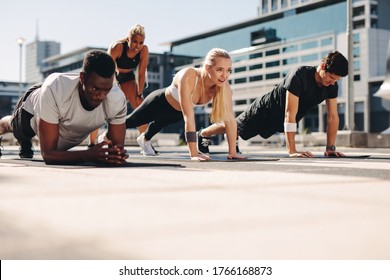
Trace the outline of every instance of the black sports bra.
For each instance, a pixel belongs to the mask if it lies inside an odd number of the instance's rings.
[[[123,47],[123,50],[121,56],[116,59],[116,64],[118,68],[127,69],[133,69],[137,67],[140,61],[140,52],[133,58],[129,58],[127,55],[128,46],[128,42],[124,42],[122,43]]]

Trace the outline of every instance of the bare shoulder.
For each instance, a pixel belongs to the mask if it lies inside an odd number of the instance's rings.
[[[141,55],[143,53],[149,53],[149,50],[147,45],[144,45],[141,51]]]
[[[195,79],[198,74],[198,69],[193,67],[187,67],[185,68],[184,68],[178,72],[179,76],[181,76],[183,78],[191,79]]]
[[[110,46],[108,50],[109,53],[116,56],[116,55],[121,54],[123,50],[123,46],[122,41],[116,41],[114,42],[110,45]]]
[[[149,50],[147,46],[148,45],[144,45],[140,52],[140,54],[141,58],[147,57],[146,58],[149,56]]]
[[[187,67],[182,69],[178,72],[177,72],[174,78],[174,83],[177,84],[185,82],[185,83],[189,83],[194,82],[197,75],[198,71],[196,68],[192,67]]]

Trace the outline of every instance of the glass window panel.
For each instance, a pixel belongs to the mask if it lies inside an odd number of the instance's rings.
[[[333,38],[329,37],[331,38],[322,39],[321,42],[321,46],[325,46],[332,45],[333,41]]]
[[[316,41],[309,41],[311,42],[306,42],[301,45],[301,49],[304,50],[318,47],[318,42]]]
[[[280,73],[278,72],[279,73],[274,73],[266,74],[266,80],[280,78]]]
[[[263,76],[262,75],[259,75],[255,76],[249,77],[249,82],[252,82],[259,81],[263,80]]]
[[[293,45],[283,48],[283,53],[286,53],[298,51],[298,46],[296,45]]]
[[[276,55],[280,53],[279,49],[274,49],[276,50],[272,50],[266,51],[266,56]]]
[[[267,62],[266,64],[266,68],[268,68],[278,66],[280,65],[280,61],[274,61],[270,62]]]
[[[246,78],[237,78],[239,79],[235,79],[234,82],[235,84],[246,83]]]
[[[312,61],[314,61],[318,60],[318,54],[311,54],[309,55],[305,55],[301,57],[301,62],[304,63]]]
[[[296,64],[298,63],[298,57],[292,57],[290,58],[284,59],[283,61],[283,65]]]
[[[246,71],[246,67],[244,66],[245,67],[240,67],[234,68],[234,72],[236,73]]]
[[[251,70],[262,69],[263,67],[263,65],[261,64],[257,64],[249,66],[249,70]]]

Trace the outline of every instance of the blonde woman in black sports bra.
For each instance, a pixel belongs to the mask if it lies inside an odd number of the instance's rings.
[[[116,79],[120,88],[124,93],[132,108],[135,109],[142,103],[143,99],[142,93],[144,89],[146,78],[146,71],[148,63],[149,55],[148,47],[144,44],[145,36],[145,31],[143,25],[135,24],[129,31],[127,37],[114,42],[109,48],[107,52],[114,59],[116,66]],[[90,145],[95,144],[98,132],[96,131],[90,134]],[[139,127],[140,134],[145,131],[148,126],[144,125]]]
[[[184,130],[191,160],[197,160],[199,161],[210,160],[210,155],[199,153],[197,149],[197,140],[194,107],[199,106],[203,106],[212,101],[212,109],[210,117],[212,123],[223,122],[226,127],[226,131],[229,149],[228,159],[246,159],[236,153],[237,124],[233,113],[232,104],[232,92],[228,80],[231,71],[232,63],[230,56],[226,50],[215,48],[208,52],[205,58],[204,65],[198,68],[188,67],[180,70],[174,77],[171,85],[165,89],[161,90],[157,90],[148,95],[140,106],[126,118],[126,128],[132,128],[144,124],[149,124],[147,130],[138,137],[137,141],[143,151],[144,155],[154,155],[150,145],[150,139],[164,127],[168,125],[184,119]]]

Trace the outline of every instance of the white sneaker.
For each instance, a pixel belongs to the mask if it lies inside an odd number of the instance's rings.
[[[104,141],[107,141],[108,140],[107,135],[107,131],[104,132],[100,135],[98,137],[97,142],[100,143]],[[103,148],[108,148],[108,145],[104,145]]]
[[[137,137],[137,142],[141,148],[142,150],[142,154],[145,156],[156,156],[156,154],[153,148],[152,147],[151,142],[146,140],[145,139],[144,133],[141,133],[139,137]]]

